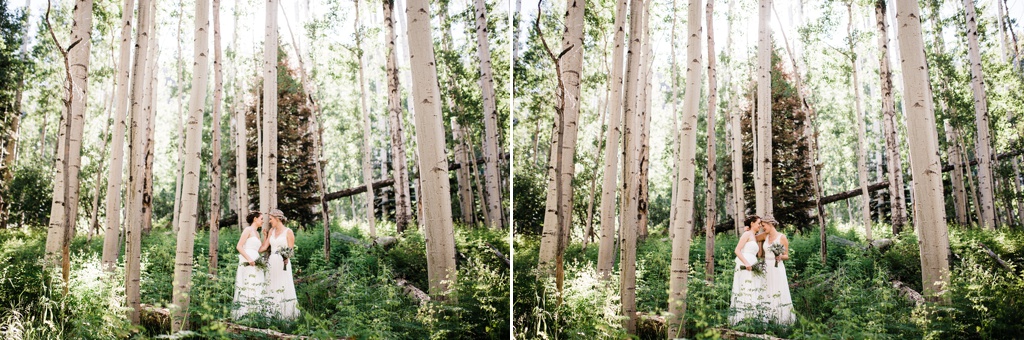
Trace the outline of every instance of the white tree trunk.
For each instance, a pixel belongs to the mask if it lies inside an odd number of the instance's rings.
[[[922,270],[923,293],[930,298],[936,299],[949,281],[949,270],[950,254],[942,185],[941,162],[938,156],[939,149],[931,90],[920,20],[920,9],[916,0],[896,0],[898,36],[904,83],[907,119],[908,143],[911,147],[910,160],[913,183],[914,223],[919,240]]]
[[[906,213],[902,169],[902,163],[897,138],[896,122],[891,73],[889,62],[888,35],[888,25],[886,15],[886,3],[882,1],[877,1],[875,10],[878,31],[878,45],[879,51],[883,120],[885,138],[889,188],[891,204],[891,215],[893,235],[899,234],[905,223]]]
[[[485,166],[486,203],[488,207],[488,225],[493,228],[503,228],[505,224],[501,196],[501,181],[498,164],[500,157],[498,144],[499,136],[497,110],[491,66],[491,58],[489,49],[485,0],[475,0],[476,26],[478,53],[480,61],[480,70],[481,76],[479,80],[481,88],[484,113],[484,131],[483,146]]]
[[[716,70],[716,60],[713,25],[714,13],[714,0],[708,0],[705,17],[707,26],[708,80],[709,88],[707,122],[707,163],[705,175],[706,190],[705,215],[706,248],[705,253],[706,269],[706,279],[709,283],[714,280],[714,262],[715,224],[717,220],[717,178],[716,155],[716,116],[718,108]]]
[[[112,105],[116,94],[108,93],[110,99],[104,109],[107,113],[104,121],[104,132],[98,137],[103,143],[97,163],[98,167],[94,181],[92,209],[91,210],[90,221],[88,225],[88,239],[91,244],[94,234],[98,233],[99,229],[99,220],[100,210],[99,206],[102,181],[103,167],[102,160],[106,158],[106,153],[109,148],[109,136],[110,124],[108,123],[112,114]]]
[[[79,174],[81,166],[81,144],[87,107],[88,91],[88,76],[90,57],[93,0],[78,0],[75,5],[70,39],[62,49],[71,48],[66,52],[67,64],[66,74],[68,83],[63,85],[69,88],[65,101],[64,118],[70,128],[63,131],[66,135],[61,134],[58,150],[56,178],[61,178],[55,182],[46,245],[46,257],[54,266],[63,258],[64,280],[68,280],[69,252],[70,240],[76,224],[79,198]]]
[[[145,150],[143,152],[143,174],[139,177],[143,178],[142,204],[142,234],[148,234],[152,227],[153,201],[153,166],[155,155],[154,149],[155,125],[155,103],[157,75],[158,69],[159,41],[156,29],[156,1],[150,1],[150,20],[148,28],[151,40],[148,49],[148,54],[146,70],[146,88],[143,99],[143,106],[144,114],[147,118]]]
[[[739,90],[738,83],[732,85],[733,100],[729,101],[733,109],[729,110],[729,123],[732,131],[731,146],[731,174],[733,198],[735,214],[734,227],[736,235],[739,235],[744,227],[742,223],[746,214],[746,200],[743,182],[743,153],[742,139],[743,135],[741,126],[742,112],[735,109],[735,103],[740,99],[735,95]],[[732,20],[727,20],[728,28],[727,43],[727,47],[730,52],[730,56],[732,56],[732,34],[731,32]],[[735,5],[735,1],[730,1],[728,13],[733,13]],[[732,83],[728,81],[725,83]]]
[[[650,130],[652,116],[651,112],[652,102],[652,79],[653,73],[652,68],[654,63],[653,50],[650,43],[650,5],[645,7],[644,20],[644,29],[641,60],[642,69],[639,96],[637,105],[641,115],[640,124],[640,148],[638,197],[638,240],[646,240],[649,233],[649,210],[650,204],[649,196]]]
[[[858,134],[858,153],[857,164],[859,183],[861,190],[861,209],[866,238],[868,241],[872,240],[870,201],[870,193],[868,189],[868,178],[866,162],[867,154],[865,119],[861,104],[860,85],[858,75],[858,68],[856,46],[854,42],[853,30],[853,2],[847,4],[849,17],[847,30],[853,83],[853,87]]]
[[[198,223],[198,200],[201,163],[202,128],[207,88],[209,53],[209,16],[210,4],[208,0],[196,0],[194,61],[189,108],[185,140],[185,151],[183,189],[183,198],[177,236],[173,289],[171,332],[177,332],[188,328],[186,321],[186,312],[189,307],[189,295],[191,284],[195,230]]]
[[[969,56],[971,73],[971,81],[973,93],[975,114],[975,122],[977,126],[976,141],[976,158],[978,162],[978,176],[982,219],[979,223],[983,229],[995,230],[995,222],[993,180],[993,173],[991,169],[992,149],[991,136],[989,130],[989,122],[986,91],[984,83],[984,74],[982,69],[974,0],[964,0],[967,18],[966,20]]]
[[[549,182],[545,216],[538,267],[544,272],[554,267],[559,277],[555,279],[561,283],[562,258],[572,226],[573,194],[572,182],[575,168],[574,156],[576,147],[580,106],[583,37],[585,1],[566,0],[565,29],[559,51],[563,51],[558,59],[558,87],[555,92],[558,102],[556,112],[556,129],[552,139],[551,164],[553,171],[549,171]]]
[[[636,250],[638,234],[638,203],[639,167],[640,117],[637,100],[641,73],[641,40],[643,28],[643,17],[646,4],[645,0],[630,0],[630,24],[626,75],[624,80],[623,109],[624,126],[621,205],[620,238],[620,297],[622,305],[622,313],[625,318],[625,329],[631,334],[635,333],[636,321]]]
[[[145,87],[147,54],[150,37],[148,30],[153,19],[151,0],[139,0],[138,5],[138,16],[135,49],[132,68],[132,85],[129,97],[131,120],[129,171],[129,183],[126,196],[125,247],[126,297],[129,310],[129,319],[135,324],[139,323],[140,303],[140,266],[142,221],[142,197],[144,190],[144,152],[147,148],[148,133],[144,131],[149,125],[149,118],[144,113],[142,101]]]
[[[471,162],[464,139],[468,136],[463,136],[462,127],[457,121],[457,117],[451,117],[450,121],[452,130],[454,145],[454,154],[456,162],[460,164],[460,168],[456,170],[456,174],[462,219],[463,223],[471,225],[475,223],[474,215],[473,190],[471,186],[471,169],[474,167],[469,163]]]
[[[262,129],[260,136],[261,143],[260,148],[261,159],[260,172],[260,213],[266,215],[277,206],[276,190],[277,184],[276,162],[277,156],[277,106],[278,100],[277,67],[278,37],[277,12],[278,2],[274,0],[266,0],[266,13],[263,68]],[[269,227],[269,219],[264,218],[263,223],[264,228]]]
[[[356,52],[359,66],[358,75],[360,98],[360,108],[363,120],[363,141],[362,164],[362,176],[366,186],[366,199],[365,206],[370,238],[376,238],[374,199],[375,199],[372,186],[373,179],[372,174],[372,159],[371,120],[369,114],[369,109],[367,103],[367,95],[364,74],[365,64],[361,41],[362,41],[361,24],[359,17],[359,0],[355,0],[355,12],[354,29],[356,33]]]
[[[688,275],[690,271],[689,252],[694,224],[695,193],[696,137],[700,96],[702,63],[701,48],[701,0],[690,0],[688,10],[687,53],[686,57],[687,65],[685,96],[683,100],[682,141],[683,146],[679,168],[679,189],[676,197],[672,198],[673,204],[679,206],[678,219],[672,223],[672,258],[668,305],[669,309],[667,320],[669,338],[681,337],[685,329],[683,321],[686,310]]]
[[[395,183],[396,203],[396,225],[399,232],[404,231],[412,215],[407,164],[405,151],[399,77],[397,65],[396,36],[394,21],[394,0],[383,0],[383,5],[385,25],[387,32],[387,60],[386,64],[388,84],[388,108],[390,113],[391,133],[391,145],[393,157],[393,175]]]
[[[222,58],[220,28],[220,0],[212,0],[213,31],[214,41],[214,83],[211,133],[212,137],[211,144],[212,150],[210,180],[209,250],[209,274],[217,276],[218,258],[217,250],[219,235],[219,225],[221,208],[220,204],[221,192],[221,164],[220,160],[221,154],[220,126],[223,92]]]
[[[1015,189],[1014,193],[1017,198],[1015,201],[1017,205],[1017,217],[1018,221],[1024,221],[1024,202],[1020,201],[1021,193],[1024,192],[1024,180],[1022,180],[1020,171],[1019,160],[1020,157],[1013,157],[1013,167],[1014,175],[1013,184]]]
[[[955,133],[948,120],[944,120],[944,130],[947,142],[947,162],[953,165],[953,170],[951,173],[951,180],[953,187],[953,200],[957,223],[964,227],[969,224],[967,208],[967,194],[964,185],[964,171],[961,159],[962,159],[961,153]]]
[[[185,127],[183,121],[184,74],[184,59],[182,53],[182,46],[183,42],[182,33],[182,19],[185,15],[184,2],[179,2],[179,8],[177,26],[177,37],[176,64],[177,68],[176,95],[177,104],[176,121],[177,140],[175,144],[177,151],[177,159],[174,165],[175,177],[175,194],[172,218],[172,227],[174,232],[177,232],[179,223],[183,173],[184,143]]]
[[[606,279],[610,277],[614,262],[614,255],[616,220],[616,202],[618,159],[621,130],[623,79],[623,61],[626,11],[627,5],[627,0],[616,0],[616,8],[611,69],[609,81],[610,93],[608,106],[609,118],[604,156],[600,212],[600,241],[597,268],[599,276]]]
[[[771,78],[770,74],[772,54],[770,20],[771,16],[772,0],[759,0],[759,18],[757,68],[757,100],[756,121],[757,129],[755,145],[756,165],[755,174],[756,180],[755,201],[756,215],[765,216],[773,212],[772,156],[772,141]]]
[[[406,11],[408,22],[407,26],[412,78],[413,98],[416,127],[416,144],[421,172],[420,177],[423,183],[419,188],[418,196],[423,211],[422,222],[424,226],[428,271],[429,288],[431,296],[440,298],[446,295],[449,285],[456,281],[456,270],[454,240],[452,221],[450,188],[448,180],[448,169],[445,148],[445,140],[436,67],[430,23],[429,1],[424,0],[408,0]]]
[[[105,270],[112,273],[116,266],[118,256],[120,252],[121,198],[124,151],[124,142],[126,131],[126,115],[128,108],[129,79],[131,72],[129,65],[131,54],[131,34],[135,0],[124,0],[122,10],[118,65],[116,76],[116,98],[114,109],[113,133],[111,139],[110,161],[105,202],[106,206],[104,240],[102,256],[102,261]]]

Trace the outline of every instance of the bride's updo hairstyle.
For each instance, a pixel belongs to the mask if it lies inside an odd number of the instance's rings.
[[[744,222],[744,226],[750,226],[751,224],[752,223],[762,218],[756,215],[750,215],[745,218],[743,224]]]
[[[251,211],[246,217],[245,219],[247,224],[252,224],[255,219],[256,218],[260,216],[260,212],[258,211]]]

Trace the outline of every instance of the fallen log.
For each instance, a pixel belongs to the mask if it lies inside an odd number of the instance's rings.
[[[998,263],[998,264],[1011,273],[1014,272],[1012,268],[994,252],[983,244],[979,242],[978,245],[987,255]]]
[[[1024,152],[1021,148],[1017,150],[1011,151],[1004,153],[996,155],[993,159],[1001,159],[1008,158],[1020,155]],[[948,172],[954,169],[954,164],[945,164],[942,169],[943,172]],[[971,166],[977,165],[978,162],[977,159],[972,159],[968,164]]]
[[[913,289],[902,282],[895,279],[892,283],[893,287],[899,291],[900,295],[904,297],[918,305],[926,302],[922,295]]]
[[[883,239],[873,240],[869,245],[864,245],[833,235],[829,235],[828,240],[832,241],[837,244],[850,247],[854,247],[858,248],[862,250],[866,250],[869,248],[875,248],[884,251],[893,245],[893,241],[889,239]]]
[[[365,184],[328,193],[324,197],[324,201],[331,201],[367,192]],[[312,199],[279,204],[279,208],[284,211],[300,207],[312,206],[321,203],[319,196]],[[219,222],[220,227],[229,227],[237,223],[237,215],[233,213],[222,218]],[[389,178],[373,182],[371,186],[375,189],[394,186],[394,178]],[[461,168],[461,164],[449,160],[449,166],[448,170],[451,171]],[[484,164],[483,158],[477,158],[477,164]],[[509,153],[505,153],[502,157],[507,160]],[[410,180],[415,179],[412,176]]]
[[[712,330],[718,332],[720,336],[724,339],[756,338],[758,339],[773,340],[786,340],[785,338],[781,338],[763,334],[756,334],[743,332],[730,329],[720,328],[713,328]]]
[[[421,304],[425,303],[431,300],[429,295],[425,293],[404,279],[400,278],[396,280],[398,286],[402,287],[404,292],[410,296],[419,300]]]
[[[226,326],[226,330],[230,333],[236,334],[253,333],[258,333],[269,337],[273,339],[314,339],[307,336],[300,336],[287,334],[272,330],[255,328],[241,325],[225,321],[220,321]],[[165,329],[170,329],[171,315],[169,309],[157,307],[146,304],[141,304],[141,317],[145,320],[159,325]],[[342,339],[355,339],[350,337],[339,338]]]
[[[485,244],[495,253],[496,257],[497,256],[507,264],[505,265],[511,266],[510,260],[502,253],[501,253],[499,249],[492,245],[488,243]]]

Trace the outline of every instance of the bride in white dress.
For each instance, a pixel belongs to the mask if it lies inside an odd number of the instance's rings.
[[[734,325],[747,318],[757,318],[759,302],[764,283],[764,277],[755,274],[751,269],[757,261],[758,246],[755,235],[760,228],[761,220],[758,216],[749,216],[744,221],[751,229],[742,234],[734,252],[737,256],[733,282],[730,309],[734,311],[729,317],[730,324]]]
[[[294,319],[299,316],[292,272],[293,266],[280,253],[282,249],[287,248],[294,249],[295,240],[292,230],[284,226],[283,222],[287,220],[279,209],[270,210],[269,216],[272,227],[268,230],[260,250],[270,250],[270,255],[268,259],[266,277],[267,284],[266,293],[271,303],[271,314],[284,319]]]
[[[785,261],[789,259],[789,243],[786,235],[777,231],[777,223],[774,218],[768,216],[763,220],[767,236],[763,246],[766,265],[765,281],[765,289],[761,299],[767,303],[767,321],[790,325],[796,320],[792,307],[792,302],[785,265]],[[782,246],[782,252],[777,256],[769,249],[776,244]]]
[[[259,304],[264,294],[263,290],[265,282],[264,271],[256,266],[256,261],[260,258],[259,251],[261,243],[260,235],[257,231],[257,227],[262,224],[262,218],[258,212],[247,215],[247,220],[251,225],[243,230],[236,248],[239,253],[239,266],[236,273],[235,290],[233,302],[237,306],[231,313],[232,318],[238,319],[249,313],[259,309]]]

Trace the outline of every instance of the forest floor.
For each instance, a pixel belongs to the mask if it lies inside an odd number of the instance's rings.
[[[1017,230],[984,231],[950,225],[949,235],[952,254],[952,281],[945,291],[950,300],[949,304],[917,303],[902,293],[897,282],[920,293],[922,286],[917,238],[911,229],[893,238],[880,223],[873,230],[875,237],[893,239],[893,245],[883,249],[859,247],[867,243],[856,225],[829,226],[827,264],[821,264],[819,231],[796,233],[784,228],[791,241],[791,259],[786,265],[797,322],[791,326],[745,321],[735,326],[727,324],[737,237],[731,234],[718,234],[715,240],[715,275],[712,284],[705,281],[705,239],[702,232],[694,237],[690,252],[691,272],[689,276],[685,338],[707,339],[724,337],[727,330],[795,339],[912,339],[1018,338],[1024,331],[1024,323],[1020,322],[1019,311],[1024,309],[1024,278],[1020,266],[1024,261],[1024,232]],[[596,262],[598,251],[596,243],[584,250],[578,241],[567,249],[564,291],[560,305],[553,280],[537,281],[535,273],[539,235],[517,235],[514,240],[515,257],[514,324],[516,338],[626,338],[620,314],[618,267],[610,284],[604,285],[597,279]],[[662,229],[652,229],[648,240],[639,242],[637,253],[637,310],[641,315],[638,328],[639,339],[664,339],[666,330],[660,316],[666,313],[672,248],[670,240]],[[1005,266],[988,254],[984,248],[991,249]],[[842,239],[853,241],[858,245],[844,245]]]
[[[508,231],[456,226],[456,241],[458,277],[449,302],[421,302],[397,283],[403,279],[422,291],[427,291],[427,269],[423,236],[413,227],[390,246],[367,246],[371,241],[352,223],[345,222],[333,229],[330,262],[323,259],[323,229],[296,230],[296,254],[292,262],[301,315],[297,320],[287,321],[247,316],[240,320],[230,320],[237,259],[238,230],[222,229],[218,242],[219,275],[209,276],[208,231],[198,231],[195,241],[195,266],[189,313],[190,333],[181,333],[171,338],[266,338],[262,333],[229,331],[233,324],[319,338],[396,339],[508,339],[510,332],[508,318],[509,294]],[[69,293],[64,295],[59,272],[44,271],[41,265],[46,233],[41,229],[0,230],[0,339],[77,339],[152,338],[169,333],[166,324],[145,322],[140,326],[132,326],[125,317],[123,259],[114,278],[110,280],[100,267],[102,239],[89,240],[80,233],[73,241]],[[142,242],[141,298],[143,304],[166,308],[171,302],[176,235],[165,228],[155,228]],[[394,225],[381,224],[377,230],[384,235],[394,235]]]

